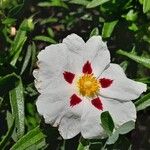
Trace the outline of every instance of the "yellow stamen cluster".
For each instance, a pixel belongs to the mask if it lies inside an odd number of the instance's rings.
[[[101,86],[100,85],[99,81],[91,74],[83,74],[85,75],[81,76],[77,82],[77,87],[78,85],[79,92],[82,96],[93,97],[96,95],[97,95],[98,91],[99,91]]]

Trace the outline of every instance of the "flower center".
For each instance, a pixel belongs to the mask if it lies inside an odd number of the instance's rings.
[[[101,86],[99,82],[96,78],[96,77],[93,76],[93,74],[85,74],[79,78],[77,82],[77,86],[79,90],[79,92],[82,96],[93,97],[96,95],[97,95],[98,91],[99,91]]]

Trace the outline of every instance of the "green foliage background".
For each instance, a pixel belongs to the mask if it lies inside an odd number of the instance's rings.
[[[40,149],[57,150],[95,150],[106,149],[111,150],[116,149],[123,150],[134,149],[138,150],[142,149],[146,150],[150,150],[150,127],[150,109],[148,108],[150,105],[150,50],[150,0],[0,0],[0,141],[0,150],[6,149],[17,150],[36,150]],[[39,51],[48,45],[57,43],[59,42],[70,33],[75,33],[81,36],[86,40],[93,35],[101,35],[104,41],[107,41],[107,44],[112,56],[112,61],[121,65],[126,72],[127,76],[135,80],[148,84],[148,91],[141,96],[135,103],[138,112],[138,116],[135,130],[131,131],[134,127],[134,125],[131,121],[125,124],[115,133],[112,132],[114,127],[113,120],[107,111],[101,117],[104,129],[108,132],[110,138],[101,140],[88,140],[84,139],[79,135],[73,139],[64,141],[60,136],[57,129],[45,124],[42,118],[38,115],[35,104],[38,94],[34,86],[32,72],[35,67],[36,69],[36,57]]]

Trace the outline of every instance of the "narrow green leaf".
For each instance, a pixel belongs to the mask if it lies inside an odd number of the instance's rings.
[[[118,50],[117,53],[121,55],[126,56],[131,59],[144,66],[150,69],[150,59],[148,58],[143,57],[139,56],[135,55],[137,54],[127,52],[122,50]]]
[[[118,20],[114,20],[116,21],[109,22],[105,22],[103,26],[102,33],[102,37],[105,38],[109,38],[111,35],[114,29],[118,22]]]
[[[90,37],[94,36],[98,36],[99,34],[99,29],[97,27],[93,29],[90,34]]]
[[[19,82],[19,79],[17,75],[13,73],[11,74],[9,74],[5,76],[0,78],[0,95],[4,95],[5,94],[9,91],[16,87]]]
[[[5,135],[0,143],[0,149],[3,150],[4,149],[6,145],[9,140],[10,139],[15,127],[15,121],[14,118],[12,124],[10,128],[7,132],[6,135]]]
[[[56,44],[56,41],[53,39],[49,37],[45,36],[41,36],[43,35],[39,36],[35,36],[34,40],[42,41],[54,44]]]
[[[21,70],[20,74],[23,74],[28,65],[29,62],[32,55],[32,50],[31,45],[29,45],[27,50],[26,55],[24,59],[23,65]]]
[[[133,121],[129,121],[125,123],[116,130],[120,133],[118,134],[125,134],[129,132],[135,128],[135,122]]]
[[[18,86],[14,89],[9,92],[9,96],[11,105],[12,113],[15,118],[16,127],[17,129],[17,133],[18,139],[24,135],[24,128],[25,130],[24,123],[25,119],[24,108],[24,100],[23,87],[21,78],[20,78]]]
[[[31,31],[32,29],[33,31],[34,26],[32,18],[28,18],[30,19],[25,19],[21,24],[18,31],[17,30],[17,34],[11,46],[10,55],[11,59],[11,63],[14,67],[19,57],[25,43],[27,39],[27,32]]]
[[[150,106],[150,93],[148,93],[148,94],[142,97],[142,98],[135,102],[135,104],[137,111],[142,110]]]
[[[101,120],[102,126],[106,132],[109,136],[112,134],[114,127],[114,123],[112,118],[109,112],[107,111],[106,111],[102,113],[101,116]]]
[[[32,54],[31,59],[30,68],[30,72],[29,70],[30,74],[31,74],[33,70],[34,65],[36,61],[36,47],[34,42],[32,42],[31,49]]]
[[[43,7],[62,7],[68,9],[68,6],[61,0],[54,0],[56,1],[46,2],[42,2],[38,3],[38,6]]]
[[[48,28],[47,31],[50,37],[54,38],[55,35],[53,30],[50,28]]]
[[[71,3],[85,6],[88,5],[89,1],[87,0],[72,0],[68,2]]]
[[[144,0],[143,5],[143,12],[146,13],[149,11],[150,11],[150,0]]]
[[[111,0],[94,0],[90,2],[89,2],[86,7],[89,8],[93,8],[103,4]]]
[[[34,129],[30,131],[15,143],[10,150],[24,150],[31,146],[40,142],[45,138],[45,136],[41,131],[39,127],[38,127],[34,128]]]
[[[7,112],[6,117],[8,129],[10,129],[12,124],[14,120],[14,118],[12,114],[8,111]],[[12,137],[12,138],[16,143],[17,139],[17,135],[15,129],[14,130],[11,137]]]

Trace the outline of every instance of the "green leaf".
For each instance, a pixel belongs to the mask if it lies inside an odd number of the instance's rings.
[[[87,6],[85,7],[89,8],[93,8],[103,4],[111,0],[94,0],[90,2],[89,2]]]
[[[16,19],[12,18],[7,18],[2,20],[2,24],[9,25],[10,25],[16,22]]]
[[[15,126],[15,121],[14,118],[11,126],[4,137],[3,138],[1,142],[0,143],[0,149],[3,150],[5,147],[7,143],[11,137],[11,136],[13,133]]]
[[[120,126],[117,130],[119,133],[120,134],[125,134],[129,132],[135,128],[135,122],[133,121],[129,121]]]
[[[42,2],[38,3],[38,6],[43,7],[62,7],[68,9],[68,6],[61,0],[54,0],[50,2]]]
[[[35,40],[42,41],[54,44],[58,43],[53,39],[49,37],[45,36],[40,35],[42,36],[37,36],[33,39]]]
[[[55,36],[54,31],[50,28],[48,28],[47,31],[49,35],[49,36],[53,38]]]
[[[12,124],[14,120],[14,118],[12,114],[8,111],[7,112],[6,117],[8,129],[10,129]],[[12,137],[12,138],[16,143],[17,139],[17,135],[15,130],[14,130],[11,137]]]
[[[143,57],[139,56],[135,55],[137,54],[127,52],[122,50],[118,50],[117,53],[121,55],[126,56],[131,59],[144,66],[150,69],[150,59],[148,58]]]
[[[23,93],[24,91],[21,78],[20,78],[18,86],[14,89],[9,92],[9,96],[11,105],[12,113],[15,118],[16,127],[17,129],[17,133],[18,139],[24,135],[25,126],[24,121],[25,121],[24,106],[24,95]]]
[[[109,136],[112,134],[114,127],[114,123],[112,118],[108,111],[104,111],[106,112],[102,112],[101,116],[101,120],[102,126],[106,132]]]
[[[23,74],[28,65],[29,62],[32,55],[32,50],[31,45],[29,45],[27,50],[26,55],[24,59],[24,60],[20,74]]]
[[[31,74],[33,70],[34,65],[36,61],[36,47],[34,42],[32,42],[31,46],[31,50],[32,54],[31,58],[30,71],[29,70],[30,74]]]
[[[93,29],[90,34],[90,37],[99,35],[99,29],[97,27]]]
[[[24,150],[35,144],[40,143],[43,139],[44,141],[45,136],[41,131],[39,127],[38,127],[34,128],[34,129],[30,131],[20,139],[12,146],[10,150]]]
[[[109,136],[106,142],[108,145],[113,144],[117,141],[119,137],[119,133],[116,131],[110,136]]]
[[[19,82],[19,79],[17,75],[13,73],[11,74],[9,74],[5,76],[0,78],[0,95],[4,95],[5,94],[9,91],[16,87]]]
[[[146,13],[149,11],[150,11],[150,0],[144,0],[143,5],[143,12]]]
[[[85,6],[88,5],[89,1],[87,0],[72,0],[68,2],[71,3]]]
[[[118,20],[114,20],[116,21],[109,22],[105,22],[103,26],[102,33],[102,37],[105,38],[109,38],[111,35],[114,29],[118,22]]]
[[[150,93],[147,94],[137,101],[136,100],[135,104],[137,111],[142,110],[150,106]]]
[[[17,30],[17,34],[11,46],[10,53],[11,63],[14,67],[19,57],[25,43],[27,39],[27,32],[31,31],[32,29],[33,31],[34,26],[32,18],[28,18],[30,19],[25,19],[21,24],[18,31]]]

